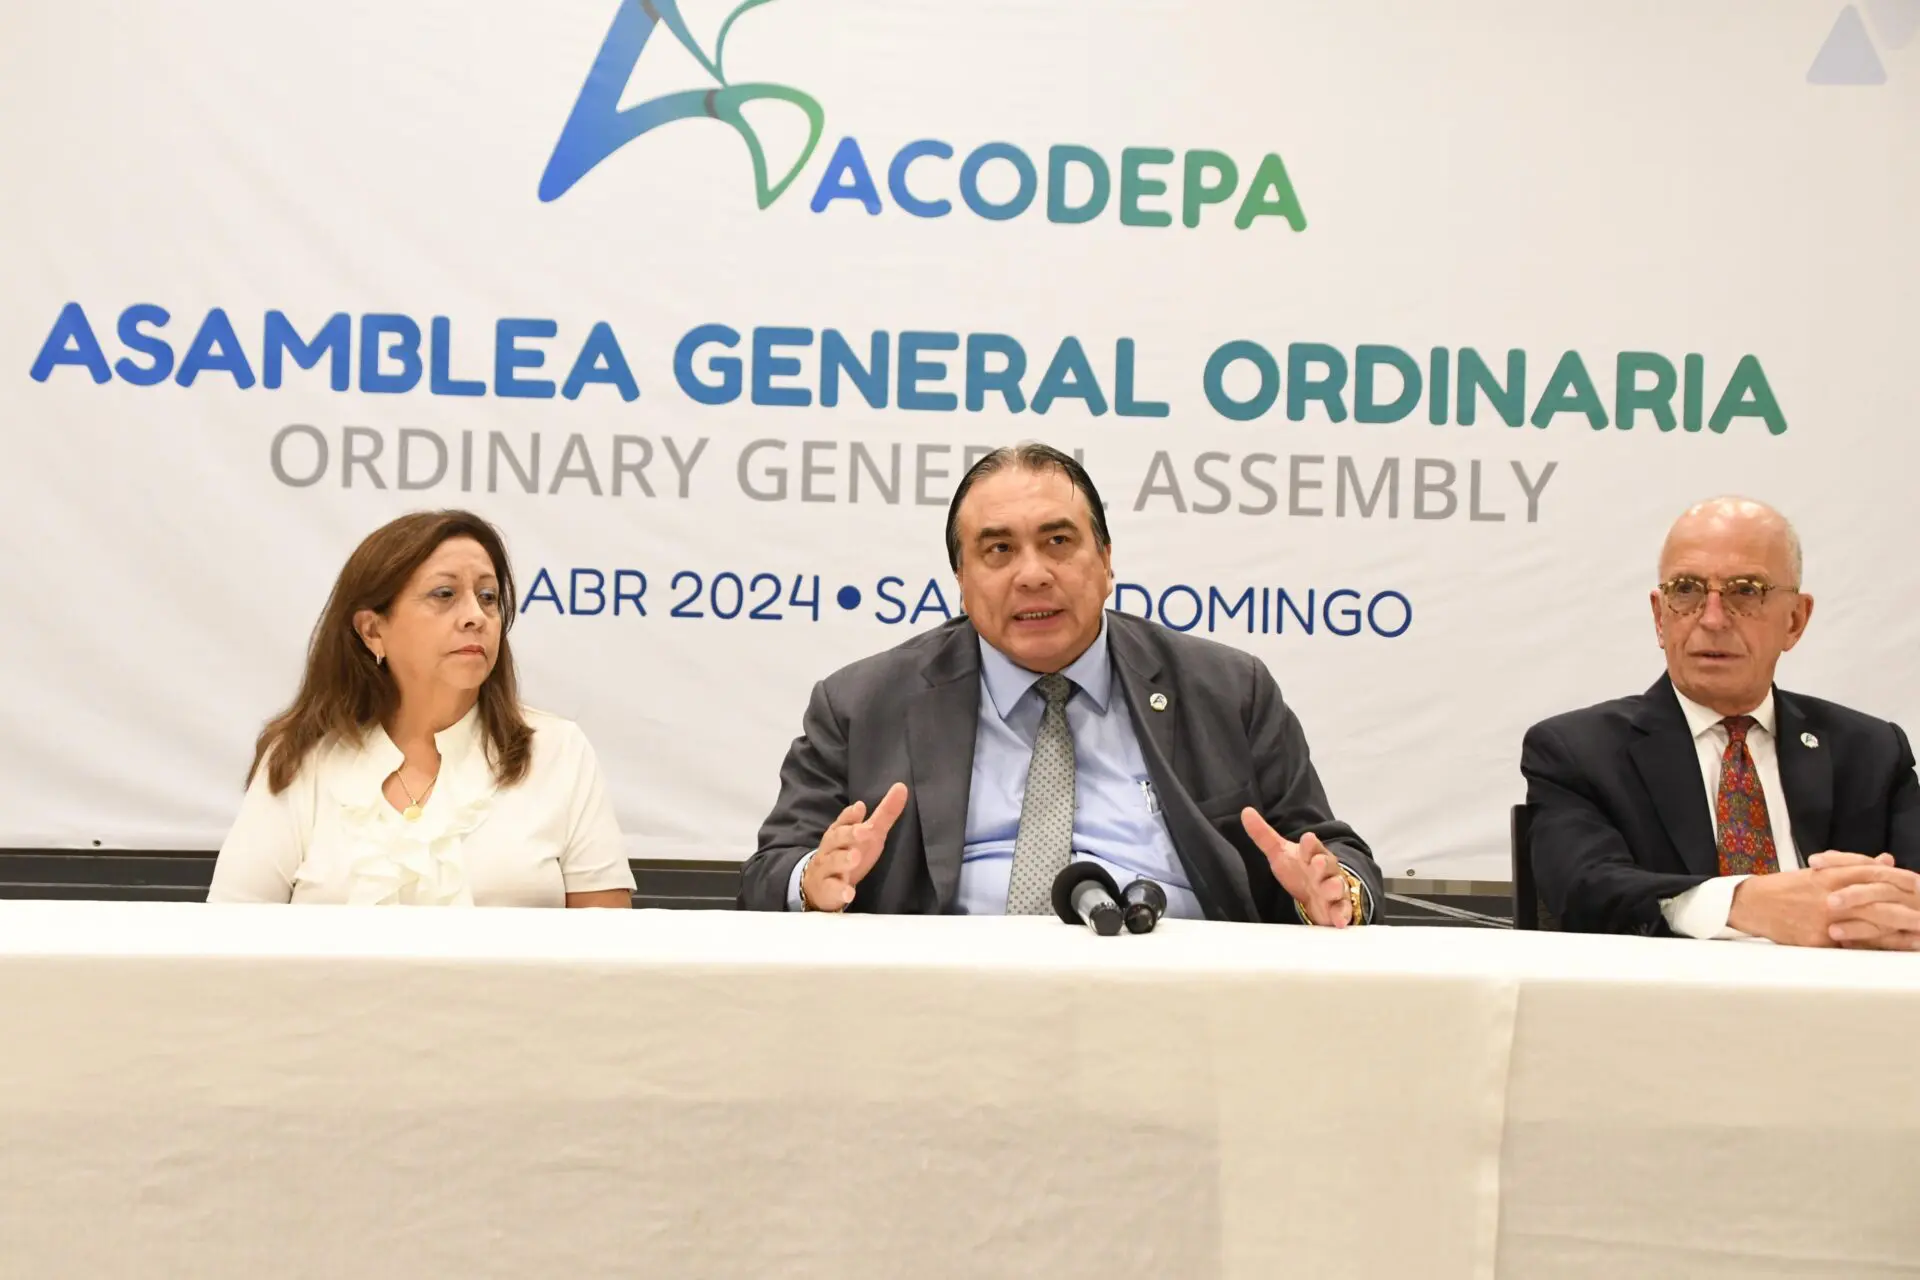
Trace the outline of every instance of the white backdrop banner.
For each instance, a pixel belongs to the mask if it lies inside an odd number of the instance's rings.
[[[1920,312],[1920,0],[1703,0],[1635,6],[1484,0],[1042,0],[959,6],[947,0],[344,0],[324,5],[75,1],[22,8],[0,55],[0,448],[5,600],[0,626],[0,846],[214,848],[237,806],[253,734],[293,693],[309,628],[346,553],[371,528],[408,509],[465,505],[503,526],[521,585],[518,653],[530,702],[581,721],[598,749],[636,857],[744,857],[813,680],[952,615],[940,527],[955,478],[985,448],[1033,437],[1080,453],[1110,504],[1118,607],[1261,655],[1302,717],[1332,799],[1398,877],[1503,879],[1521,733],[1543,715],[1644,688],[1661,670],[1646,603],[1664,526],[1689,501],[1732,490],[1776,502],[1803,530],[1816,618],[1781,682],[1912,722],[1916,713],[1912,484]]]

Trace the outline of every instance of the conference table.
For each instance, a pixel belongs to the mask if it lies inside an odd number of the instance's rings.
[[[928,1280],[938,1277],[1849,1277],[1920,1275],[1920,955],[1793,951],[1768,945],[1392,927],[1340,931],[1169,921],[1149,935],[1108,937],[1043,919],[918,919],[668,911],[443,911],[116,903],[0,902],[0,1277],[814,1277]]]

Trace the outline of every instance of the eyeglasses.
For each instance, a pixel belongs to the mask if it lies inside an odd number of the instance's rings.
[[[1795,593],[1799,588],[1771,584],[1762,579],[1750,577],[1733,577],[1717,585],[1708,580],[1689,575],[1679,575],[1657,585],[1668,608],[1677,614],[1690,614],[1702,610],[1712,592],[1719,591],[1723,608],[1732,615],[1749,616],[1758,614],[1763,608],[1770,594],[1778,592]]]

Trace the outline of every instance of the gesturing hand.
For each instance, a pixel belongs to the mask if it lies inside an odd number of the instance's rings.
[[[1343,929],[1352,922],[1352,907],[1347,880],[1335,855],[1326,849],[1315,834],[1308,832],[1298,843],[1286,840],[1251,806],[1240,813],[1245,831],[1266,856],[1275,877],[1284,889],[1298,902],[1312,924]]]
[[[908,798],[908,789],[902,782],[892,785],[868,818],[864,801],[856,801],[846,807],[824,834],[801,880],[802,899],[815,910],[839,913],[854,899],[856,887],[878,860],[892,826],[903,811]]]

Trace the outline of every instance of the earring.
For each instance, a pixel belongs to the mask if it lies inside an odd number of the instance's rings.
[[[376,667],[384,667],[384,654],[376,653]]]

